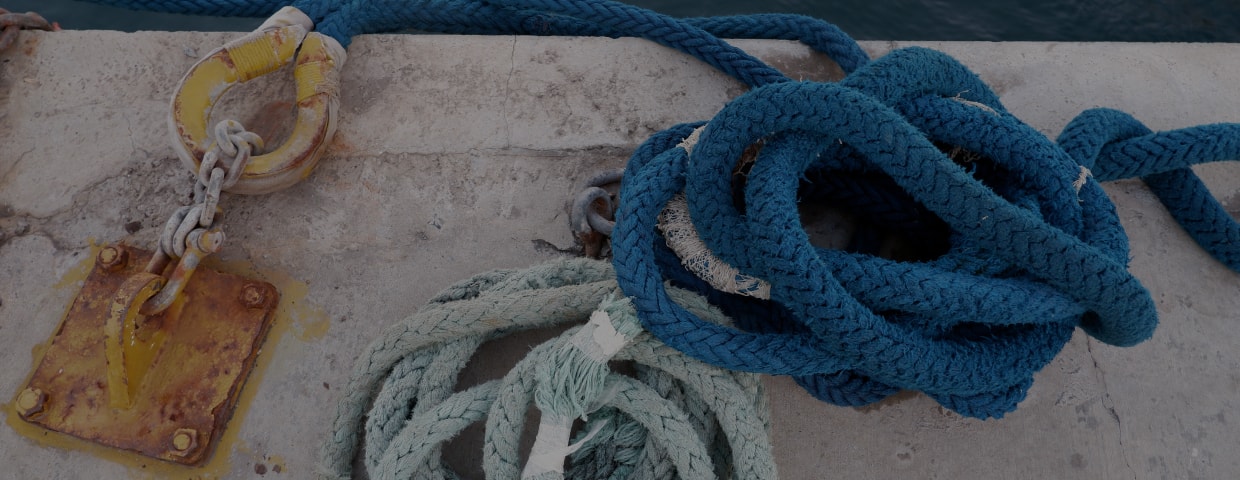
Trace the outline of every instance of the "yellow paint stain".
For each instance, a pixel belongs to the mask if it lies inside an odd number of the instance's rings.
[[[89,254],[82,259],[79,263],[70,268],[62,278],[50,288],[57,290],[63,290],[67,288],[73,288],[80,291],[82,284],[94,267],[96,257],[103,246],[96,243],[94,238],[88,239],[89,247]],[[64,310],[67,314],[70,305],[66,305]]]
[[[31,350],[31,354],[34,361],[33,365],[38,365],[38,362],[40,362],[47,350],[49,346],[50,338],[49,340],[34,345]]]
[[[12,399],[0,407],[10,428],[41,447],[78,451],[128,468],[131,478],[138,480],[212,480],[224,478],[233,472],[232,458],[239,456],[265,458],[268,471],[288,473],[289,469],[281,455],[257,455],[239,436],[240,427],[258,391],[257,386],[272,362],[273,355],[261,352],[275,346],[290,332],[300,341],[311,342],[324,338],[331,326],[327,313],[307,300],[308,285],[282,272],[267,270],[260,272],[244,261],[219,261],[210,257],[202,263],[208,268],[271,282],[281,293],[271,328],[247,380],[239,393],[232,418],[224,429],[215,450],[201,466],[191,467],[164,461],[101,445],[58,432],[47,430],[23,421],[16,411],[16,401],[20,391],[14,393]],[[52,288],[58,290],[70,288],[79,289],[93,268],[98,251],[104,246],[91,239],[89,254],[67,272]],[[31,348],[33,366],[39,365],[51,342],[51,338]],[[62,321],[72,305],[66,305],[61,315]],[[33,368],[21,385],[29,383]]]
[[[294,335],[300,340],[306,342],[314,342],[320,340],[326,336],[330,327],[330,320],[325,314],[320,316],[302,318],[301,321],[297,321],[293,323]]]
[[[324,310],[308,301],[309,285],[282,272],[265,270],[257,271],[249,263],[242,261],[221,261],[209,257],[203,264],[219,271],[241,275],[266,281],[272,283],[280,293],[280,302],[276,311],[276,320],[272,327],[268,342],[274,339],[282,338],[285,333],[291,332],[298,340],[309,343],[320,340],[326,336],[331,326],[330,318]]]

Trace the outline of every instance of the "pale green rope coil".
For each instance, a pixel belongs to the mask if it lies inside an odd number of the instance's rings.
[[[712,367],[671,349],[643,330],[628,300],[612,298],[618,290],[610,264],[573,258],[521,270],[499,270],[478,275],[448,287],[407,320],[388,327],[359,357],[337,412],[333,433],[322,452],[322,473],[329,478],[351,478],[353,461],[359,456],[371,479],[456,478],[439,457],[443,444],[469,425],[486,419],[482,464],[489,479],[546,479],[777,478],[769,439],[769,417],[765,395],[756,376]],[[558,325],[578,325],[534,348],[502,378],[454,393],[456,378],[482,343],[514,332]],[[725,325],[730,321],[696,294],[673,289],[672,298],[697,315]],[[536,406],[541,420],[534,446],[526,460],[521,458],[520,442],[530,404]],[[623,375],[610,368],[618,361],[630,365],[633,376]]]

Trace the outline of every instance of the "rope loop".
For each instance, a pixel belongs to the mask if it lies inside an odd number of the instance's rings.
[[[1150,336],[1158,319],[1150,295],[1127,270],[1128,244],[1113,207],[1086,165],[1007,112],[994,94],[967,68],[942,53],[915,48],[898,50],[861,67],[837,84],[789,82],[759,87],[732,101],[707,124],[690,150],[675,143],[689,136],[682,125],[672,138],[653,138],[630,158],[612,240],[619,281],[647,328],[664,342],[706,362],[740,370],[796,376],[799,384],[823,400],[848,405],[871,403],[904,388],[922,391],[961,414],[980,417],[1001,416],[1022,400],[1034,374],[1049,362],[1079,326],[1102,342],[1132,346]],[[942,247],[902,261],[868,252],[814,247],[801,222],[798,205],[807,199],[829,200],[833,206],[857,211],[886,231],[913,231],[931,237],[905,240]],[[659,216],[682,190],[701,242],[718,261],[737,268],[739,278],[753,278],[770,285],[769,300],[715,287],[686,270],[657,227]],[[664,281],[704,293],[738,322],[739,330],[699,319],[667,297]],[[746,150],[761,146],[753,164],[737,166]]]
[[[1101,181],[1114,180],[1139,176],[1167,208],[1170,214],[1203,249],[1233,270],[1240,271],[1240,226],[1189,167],[1200,164],[1240,159],[1240,124],[1232,123],[1204,125],[1162,132],[1154,132],[1127,113],[1110,109],[1096,108],[1084,112],[1069,123],[1057,140],[1072,157]]]
[[[664,478],[674,471],[679,478],[776,478],[768,433],[769,417],[759,379],[754,375],[732,372],[697,361],[667,346],[643,330],[628,299],[614,297],[617,290],[611,265],[596,260],[568,259],[520,270],[499,270],[481,274],[448,287],[413,316],[389,327],[359,357],[338,411],[331,440],[324,446],[321,473],[331,478],[350,478],[354,456],[359,453],[370,478],[455,477],[438,457],[444,443],[472,423],[485,421],[483,468],[488,478]],[[562,335],[535,347],[502,378],[454,392],[457,377],[481,343],[523,330],[572,325]],[[529,405],[539,408],[542,418],[534,449],[522,466],[519,447]],[[721,324],[730,321],[699,296],[674,289],[671,295],[701,317]],[[622,374],[610,365],[615,361],[631,365],[632,375]]]
[[[334,39],[343,47],[348,47],[353,37],[362,34],[412,30],[431,33],[503,35],[641,37],[691,55],[751,87],[790,80],[783,74],[754,57],[726,43],[720,38],[797,40],[830,57],[847,73],[869,62],[869,57],[852,38],[835,26],[822,20],[802,15],[770,14],[677,19],[648,10],[609,0],[345,0],[296,0],[290,5],[306,14],[317,31]],[[219,16],[268,17],[287,5],[287,0],[191,0],[172,2],[161,0],[89,0],[96,3],[150,11]]]

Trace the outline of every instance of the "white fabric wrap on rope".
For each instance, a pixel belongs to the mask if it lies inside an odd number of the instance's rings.
[[[603,421],[596,424],[582,439],[572,445],[568,444],[570,438],[573,419],[561,416],[544,413],[541,418],[536,438],[522,473],[522,480],[531,480],[549,477],[563,478],[565,459],[583,447],[600,432],[608,421]]]
[[[522,473],[522,479],[531,479],[547,474],[562,475],[564,471],[564,458],[577,450],[568,445],[571,433],[573,419],[544,412],[541,418],[536,438]],[[578,449],[582,443],[578,443]]]
[[[715,256],[700,238],[689,214],[686,196],[682,193],[675,195],[658,217],[658,226],[669,246],[689,271],[719,290],[768,300],[770,296],[770,284],[760,279],[742,274],[735,268]],[[677,145],[690,156],[706,125],[698,127]]]
[[[594,361],[605,364],[631,340],[618,332],[612,323],[608,314],[601,310],[595,310],[591,315],[590,320],[580,332],[573,336],[570,345],[581,351]]]
[[[297,8],[290,6],[285,6],[279,10],[263,22],[255,31],[260,32],[270,29],[278,28],[295,25],[303,26],[307,31],[313,30],[314,24],[313,20],[307,15]]]
[[[687,201],[683,194],[676,194],[661,213],[658,220],[658,225],[668,245],[680,259],[683,266],[696,276],[707,282],[717,290],[764,299],[770,299],[770,284],[763,280],[740,273],[739,270],[716,257],[700,238],[689,215]]]
[[[607,422],[600,422],[583,438],[575,444],[568,445],[574,418],[543,410],[536,438],[529,457],[522,472],[522,478],[530,480],[544,478],[562,478],[565,458],[578,450],[597,434]],[[589,322],[571,337],[564,347],[578,350],[591,360],[601,365],[605,365],[622,349],[632,341],[617,330],[606,312],[601,309],[592,311]],[[604,396],[614,395],[614,389],[604,390]],[[591,411],[598,408],[600,398],[595,400],[595,404],[590,407]]]

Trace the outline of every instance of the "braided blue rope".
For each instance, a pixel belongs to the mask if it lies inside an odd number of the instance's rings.
[[[278,0],[86,0],[93,3],[141,11],[195,15],[238,17],[264,17],[269,16],[288,3]]]
[[[994,94],[971,72],[946,55],[923,49],[903,49],[863,66],[836,85],[804,83],[763,86],[733,101],[704,128],[691,154],[675,146],[690,127],[680,126],[656,136],[636,151],[628,164],[612,245],[622,288],[632,297],[647,326],[665,342],[706,361],[738,369],[796,376],[798,383],[818,397],[836,404],[857,405],[876,401],[900,389],[919,389],[954,411],[977,417],[999,416],[1016,407],[1037,372],[1061,349],[1076,325],[1101,341],[1126,347],[1150,337],[1158,319],[1148,292],[1127,271],[1128,245],[1117,216],[1097,181],[1141,175],[1198,243],[1235,269],[1240,230],[1186,166],[1240,156],[1239,125],[1213,125],[1153,134],[1130,117],[1114,111],[1088,111],[1066,128],[1058,146],[1007,113]],[[868,255],[813,248],[795,209],[806,184],[798,180],[858,171],[864,172],[881,171],[909,194],[906,207],[926,208],[951,228],[951,247],[936,259],[918,263],[900,263]],[[802,328],[753,328],[736,309],[740,299],[717,299],[747,332],[701,322],[666,298],[661,283],[665,278],[683,286],[679,270],[655,259],[662,254],[654,219],[672,195],[684,189],[701,238],[721,260],[772,284],[772,299],[757,315],[765,319],[792,317]],[[735,202],[733,170],[741,152],[760,139],[766,143],[746,178],[743,197]],[[990,163],[968,169],[946,157],[931,141],[981,154]]]
[[[1193,165],[1240,158],[1240,124],[1215,124],[1155,133],[1126,113],[1109,109],[1093,109],[1082,113],[1065,127],[1058,140],[1077,162],[1092,170],[1095,177],[1102,181],[1140,176],[1166,207],[1171,215],[1202,248],[1231,269],[1240,271],[1240,227],[1189,167]]]
[[[346,47],[355,35],[406,30],[459,34],[642,37],[696,57],[749,86],[785,81],[787,77],[759,60],[719,39],[730,38],[798,40],[836,60],[847,73],[868,62],[868,57],[853,39],[833,25],[818,19],[801,15],[781,14],[697,18],[680,20],[636,7],[607,0],[502,0],[493,2],[474,0],[358,0],[346,2],[331,0],[298,0],[290,3],[315,21],[317,31],[332,37]],[[290,2],[284,0],[89,0],[97,3],[139,10],[202,15],[255,17],[268,16]]]
[[[719,39],[724,37],[798,40],[836,60],[847,73],[868,62],[868,55],[849,37],[835,26],[817,19],[796,15],[779,15],[716,17],[679,20],[650,11],[608,0],[508,0],[501,2],[486,2],[459,0],[384,1],[372,0],[357,1],[324,10],[322,0],[310,0],[293,4],[320,21],[318,30],[336,39],[346,46],[352,37],[359,34],[408,29],[442,33],[544,35],[569,36],[641,37],[694,56],[749,86],[789,80],[784,75],[759,60]]]
[[[816,258],[812,249],[783,244],[772,238],[748,242],[751,261],[768,262],[768,271],[746,271],[773,282],[773,300],[789,308],[815,335],[751,334],[697,321],[676,305],[644,289],[662,290],[661,277],[652,269],[653,223],[635,227],[634,222],[651,221],[672,193],[680,190],[675,179],[683,180],[684,150],[674,149],[659,157],[679,153],[679,161],[652,162],[625,183],[614,243],[621,286],[632,297],[648,328],[671,345],[706,361],[737,369],[796,375],[845,372],[861,366],[869,375],[906,388],[915,388],[934,394],[962,397],[991,393],[993,398],[1011,399],[1010,389],[1027,387],[1033,372],[1050,359],[1071,333],[1071,327],[1053,323],[1020,343],[1009,341],[962,343],[952,340],[932,342],[902,328],[882,321],[853,300],[849,292],[829,278],[812,278],[811,272],[827,273],[848,267],[846,256],[829,259]],[[818,112],[799,110],[794,105],[814,105],[810,97],[773,100],[795,110],[777,118],[805,120],[793,126],[751,122],[750,133],[728,128],[729,114],[747,115],[768,110],[748,102],[744,99],[764,100],[757,92],[786,96],[806,93],[808,85],[790,83],[786,89],[776,86],[761,88],[728,106],[706,129],[693,158],[716,143],[723,145],[729,137],[742,147],[759,137],[755,134],[793,128],[813,128],[829,119],[836,125],[876,124],[846,114],[844,104],[866,98],[831,85],[811,85],[822,90],[837,90],[839,102],[817,103]],[[803,233],[792,209],[793,218],[774,219],[753,211],[750,217],[771,219],[770,223],[743,229],[750,236]],[[1064,302],[1043,302],[1030,296],[1011,313],[1027,314],[1035,308]],[[662,182],[663,199],[636,198],[651,191],[650,179],[674,179]],[[746,195],[747,206],[761,210],[764,203],[780,205],[769,196]],[[752,170],[748,185],[754,189],[764,177]],[[979,306],[959,304],[956,308],[985,313]],[[904,149],[892,157],[919,156]],[[858,291],[882,286],[862,285],[857,278]],[[704,227],[707,222],[700,222],[705,240],[710,238]],[[754,168],[768,164],[764,155]],[[640,185],[642,192],[634,194],[632,185]],[[939,153],[927,145],[923,152]],[[782,270],[788,276],[782,277],[772,270]],[[808,238],[796,242],[808,247]],[[944,292],[959,285],[945,285]],[[775,260],[784,261],[776,266],[769,266]],[[913,131],[909,138],[921,138]],[[689,178],[705,178],[690,173]]]

